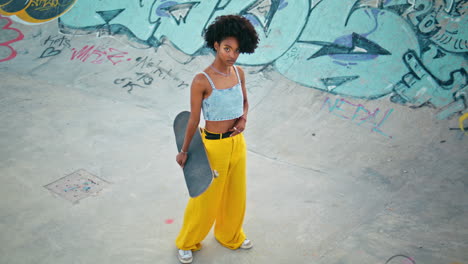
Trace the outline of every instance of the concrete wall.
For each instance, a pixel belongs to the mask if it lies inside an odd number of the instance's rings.
[[[252,118],[250,134],[254,141],[251,145],[252,150],[262,149],[262,153],[306,166],[318,154],[314,153],[316,134],[321,134],[320,144],[346,145],[343,155],[371,138],[378,144],[424,144],[438,136],[444,143],[448,137],[461,141],[465,138],[468,124],[467,101],[467,0],[414,0],[358,1],[354,0],[292,1],[194,1],[186,2],[143,0],[138,1],[103,1],[82,0],[78,1],[8,1],[2,2],[0,70],[28,78],[45,80],[51,84],[80,89],[122,100],[132,99],[157,109],[170,123],[179,110],[188,109],[189,86],[194,74],[208,65],[214,54],[203,46],[202,31],[218,15],[234,13],[248,17],[256,27],[261,40],[258,50],[252,55],[241,55],[238,62],[246,68]],[[286,127],[300,131],[305,129],[314,131],[286,144],[281,138],[283,134],[277,127]],[[347,135],[360,139],[352,144],[336,131],[346,131]],[[269,141],[258,138],[265,134],[271,137]],[[330,152],[329,160],[336,159],[335,153]],[[382,154],[388,154],[388,150],[381,149]],[[303,141],[311,142],[304,147]],[[369,151],[375,147],[370,143]]]
[[[3,25],[2,35],[10,31],[9,37],[3,37],[0,61],[13,60],[17,51],[9,45],[23,39],[21,32],[9,27],[9,16],[14,15],[17,22],[32,23],[43,23],[59,17],[58,23],[60,30],[46,39],[41,39],[41,46],[47,47],[38,58],[58,56],[95,64],[107,62],[115,65],[128,59],[132,49],[124,51],[99,47],[99,40],[107,36],[124,35],[131,46],[159,48],[166,39],[180,51],[190,56],[204,55],[202,31],[218,15],[235,13],[244,15],[252,21],[259,33],[261,41],[257,52],[251,55],[242,55],[238,62],[243,65],[258,66],[260,70],[268,66],[298,84],[333,94],[370,99],[384,98],[395,103],[416,107],[431,105],[438,109],[438,118],[443,119],[466,110],[466,103],[468,32],[467,2],[460,0],[396,0],[376,1],[336,0],[314,1],[307,0],[289,1],[282,0],[268,1],[158,1],[151,0],[129,1],[95,1],[91,0],[45,1],[5,1],[0,5]],[[94,34],[97,42],[81,47],[71,47],[70,39],[83,34]],[[337,107],[346,102],[340,101],[332,106]],[[65,47],[67,54],[60,54]],[[38,30],[42,25],[33,25]]]
[[[269,92],[265,78],[273,85],[285,77],[298,87],[315,89],[323,95],[318,111],[332,114],[351,124],[370,127],[370,131],[390,139],[394,136],[383,129],[389,119],[395,119],[395,107],[402,106],[407,109],[428,108],[433,122],[444,119],[452,120],[448,133],[457,133],[461,139],[467,123],[467,76],[466,72],[468,43],[468,2],[461,0],[381,0],[371,1],[359,0],[287,1],[283,0],[261,1],[174,1],[142,0],[138,2],[81,0],[77,1],[38,1],[0,1],[1,24],[0,67],[5,71],[68,85],[82,84],[87,87],[100,85],[93,90],[120,87],[129,93],[163,84],[187,92],[193,74],[207,64],[213,55],[204,46],[202,35],[204,28],[218,15],[235,13],[244,15],[252,21],[260,36],[260,46],[254,54],[240,56],[238,62],[249,70],[253,99],[258,101]],[[290,92],[290,102],[300,96],[298,90]],[[176,105],[179,97],[173,96]],[[136,93],[143,97],[151,97],[147,95]]]

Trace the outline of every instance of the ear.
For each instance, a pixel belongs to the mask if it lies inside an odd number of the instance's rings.
[[[214,43],[214,47],[217,52],[219,48],[219,44],[216,40]]]

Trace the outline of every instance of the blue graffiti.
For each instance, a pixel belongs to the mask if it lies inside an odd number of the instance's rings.
[[[178,1],[166,0],[140,0],[136,2],[117,0],[81,0],[67,13],[61,16],[59,22],[63,33],[75,34],[81,32],[86,34],[98,32],[100,36],[124,34],[132,41],[152,47],[160,46],[164,41],[169,41],[182,52],[194,56],[205,53],[203,31],[218,15],[239,14],[250,20],[257,30],[260,40],[259,48],[252,54],[242,54],[238,60],[239,64],[253,66],[271,66],[285,77],[302,85],[339,95],[359,98],[374,99],[389,96],[392,102],[414,106],[432,105],[440,109],[438,118],[446,118],[467,108],[466,52],[468,48],[467,23],[468,1],[462,0],[445,1],[441,0],[322,0],[312,6],[310,0],[248,0],[244,1],[222,0],[212,1],[204,0]]]
[[[335,94],[372,99],[384,96],[392,92],[392,87],[407,71],[401,64],[401,58],[408,49],[419,50],[418,40],[408,24],[399,15],[389,12],[384,12],[374,9],[364,9],[356,10],[348,19],[347,15],[352,9],[354,0],[329,0],[320,2],[312,11],[303,33],[293,47],[275,62],[275,66],[278,71],[288,78],[303,85],[326,91]],[[360,76],[338,84],[329,85],[321,80],[329,78],[341,78],[348,76]],[[335,12],[328,12],[331,8]]]

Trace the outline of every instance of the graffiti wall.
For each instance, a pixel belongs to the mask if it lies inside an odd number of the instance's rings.
[[[2,0],[0,6],[2,32],[18,32],[2,39],[1,48],[10,50],[0,60],[5,61],[14,58],[16,54],[9,44],[22,39],[21,33],[11,28],[10,15],[25,23],[42,23],[48,21],[59,24],[60,34],[49,38],[47,42],[48,46],[41,58],[59,54],[62,48],[70,45],[70,36],[93,34],[98,38],[113,36],[125,36],[130,43],[148,48],[158,48],[166,39],[181,52],[194,57],[205,54],[203,35],[204,30],[217,16],[227,14],[239,14],[245,16],[255,25],[260,37],[260,45],[255,53],[239,56],[239,64],[257,67],[260,71],[268,66],[287,78],[303,86],[344,97],[388,101],[413,108],[432,107],[437,109],[437,118],[442,119],[460,116],[467,111],[468,0],[302,0],[252,0],[234,1],[230,0],[202,1],[141,0],[137,1],[111,0],[47,0],[14,1]],[[125,51],[110,47],[104,50],[92,45],[71,48],[71,59],[84,62],[117,64],[132,60]],[[134,86],[128,86],[131,78],[114,80],[116,84],[123,85],[131,90]],[[150,79],[146,76],[143,86],[151,83]],[[133,79],[143,80],[141,75]]]

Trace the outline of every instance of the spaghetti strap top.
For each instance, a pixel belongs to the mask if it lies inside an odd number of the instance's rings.
[[[216,89],[216,88],[212,80],[206,72],[202,72],[208,80],[212,88],[212,92],[208,98],[203,99],[202,105],[202,109],[203,115],[205,120],[212,121],[218,121],[229,120],[233,119],[238,118],[243,114],[243,102],[244,100],[242,90],[240,77],[236,66],[234,66],[238,81],[238,83],[232,87],[225,89]]]

